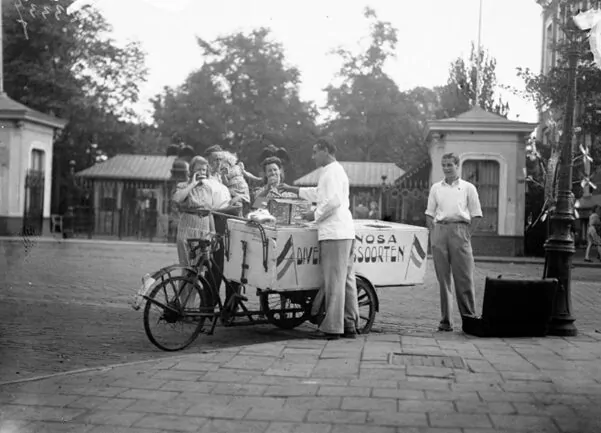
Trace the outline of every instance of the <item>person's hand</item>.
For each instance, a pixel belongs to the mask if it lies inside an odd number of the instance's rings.
[[[190,181],[190,183],[191,187],[195,187],[200,184],[201,184],[203,179],[204,179],[204,176],[201,175],[201,173],[195,173]]]
[[[210,215],[210,209],[207,209],[203,208],[201,209],[197,209],[197,212],[199,216],[205,217]]]
[[[296,189],[285,183],[280,183],[277,188],[280,192],[292,192]]]
[[[315,215],[313,211],[310,211],[302,213],[302,218],[307,221],[311,222],[315,220]]]
[[[230,200],[229,205],[230,206],[237,206],[239,202],[240,204],[240,206],[243,198],[241,195],[238,195]]]
[[[195,214],[195,215],[203,217],[210,215],[211,210],[207,208],[203,207],[194,207],[182,206],[181,209],[183,212]]]

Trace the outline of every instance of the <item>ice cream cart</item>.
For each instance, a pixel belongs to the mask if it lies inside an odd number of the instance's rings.
[[[261,230],[255,225],[250,225],[238,220],[229,220],[225,251],[224,275],[226,279],[256,288],[261,300],[261,307],[270,322],[280,327],[293,328],[311,316],[309,305],[323,284],[323,275],[320,268],[320,253],[316,226],[312,223],[277,226],[264,225]],[[361,318],[360,329],[363,333],[370,332],[379,304],[375,287],[419,285],[424,279],[426,264],[427,229],[410,225],[372,220],[355,220],[354,259]]]
[[[144,312],[144,328],[151,342],[163,350],[180,350],[190,345],[200,333],[212,334],[219,319],[224,326],[269,323],[289,330],[307,321],[317,323],[321,313],[315,308],[321,304],[323,276],[320,267],[319,243],[315,224],[296,222],[292,224],[262,223],[244,218],[229,217],[226,232],[218,236],[219,240],[191,239],[190,243],[197,242],[198,260],[192,267],[176,265],[169,266],[143,278],[143,286],[136,295],[137,299],[146,301]],[[379,304],[376,288],[383,287],[416,285],[423,282],[426,268],[427,228],[375,220],[355,220],[354,258],[360,316],[359,331],[367,334],[373,325]],[[246,307],[248,289],[256,290],[260,309],[253,311]],[[224,262],[222,271],[217,267],[212,252],[216,248],[223,248]],[[221,301],[220,290],[225,285],[226,292],[225,302]],[[220,271],[216,280],[214,268]],[[165,328],[155,329],[157,325]]]

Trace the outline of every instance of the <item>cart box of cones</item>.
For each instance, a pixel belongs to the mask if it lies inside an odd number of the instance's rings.
[[[320,253],[316,226],[311,223],[288,225],[268,225],[229,219],[225,246],[224,276],[228,279],[261,289],[269,289],[279,291],[293,291],[320,288],[323,282],[323,277],[320,267]],[[423,283],[426,269],[428,233],[426,228],[398,223],[369,220],[355,220],[356,237],[354,247],[355,273],[366,278],[375,287],[415,285]]]

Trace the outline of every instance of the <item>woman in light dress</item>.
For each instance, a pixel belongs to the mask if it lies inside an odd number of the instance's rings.
[[[187,209],[204,209],[209,210],[226,208],[229,204],[231,197],[228,189],[217,180],[209,178],[208,161],[199,155],[190,160],[190,177],[188,182],[179,183],[173,196],[173,200],[181,210],[177,232],[176,241],[179,260],[180,264],[186,266],[194,265],[190,261],[190,249],[187,240],[192,238],[207,239],[215,232],[213,218],[210,214],[203,215],[196,213],[186,212]]]

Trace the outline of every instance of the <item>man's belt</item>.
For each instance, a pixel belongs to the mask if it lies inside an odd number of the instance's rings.
[[[463,221],[457,220],[459,221],[447,220],[439,220],[441,221],[436,221],[436,224],[441,224],[445,225],[452,224],[464,224],[468,225],[471,223],[467,221]]]

